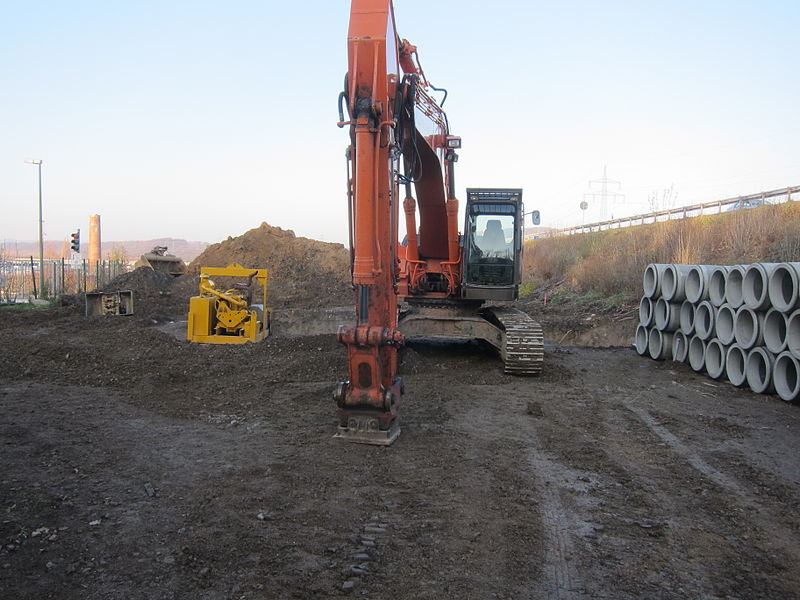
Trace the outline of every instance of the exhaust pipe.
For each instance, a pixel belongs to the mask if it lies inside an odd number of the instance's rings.
[[[672,302],[680,302],[686,299],[685,286],[686,279],[692,266],[683,264],[668,264],[663,275],[661,288],[661,292],[665,300]]]
[[[763,336],[764,344],[771,353],[778,355],[786,349],[787,343],[788,316],[773,306],[766,314],[763,323]]]
[[[709,376],[714,379],[720,379],[725,372],[727,349],[717,338],[713,338],[706,344],[705,361],[705,367]]]
[[[656,328],[662,331],[666,331],[673,332],[679,328],[680,322],[680,315],[681,303],[668,302],[663,296],[656,301],[654,309],[654,319]]]
[[[726,301],[732,308],[737,309],[743,304],[743,298],[742,285],[744,277],[744,268],[739,265],[730,268],[726,275],[725,284],[725,297]]]
[[[641,356],[648,354],[648,349],[649,333],[647,327],[641,323],[636,329],[634,345],[637,353]]]
[[[643,287],[644,295],[649,298],[655,298],[661,295],[661,284],[664,271],[668,265],[666,264],[656,264],[654,263],[647,266],[644,273],[643,280]]]
[[[701,372],[705,366],[705,359],[706,345],[705,341],[696,335],[690,339],[688,347],[688,361],[692,369],[697,372]]]
[[[653,327],[650,332],[648,346],[650,356],[655,360],[663,360],[671,358],[671,354],[673,338],[673,334],[665,331],[661,331]]]
[[[708,298],[712,305],[718,307],[725,303],[725,290],[727,275],[729,271],[729,267],[723,266],[717,266],[712,269],[711,274],[709,278],[707,287],[708,291]]]
[[[715,328],[717,338],[726,346],[732,344],[735,338],[734,324],[735,322],[735,310],[731,308],[729,304],[724,304],[717,309]]]
[[[728,349],[725,362],[726,375],[728,379],[734,386],[741,387],[746,383],[746,374],[745,369],[748,353],[737,344],[733,344]]]
[[[800,292],[800,263],[796,262],[778,264],[769,277],[768,286],[768,291],[769,299],[773,307],[788,314],[798,306],[798,295]]]
[[[685,290],[686,300],[695,303],[709,299],[709,280],[716,267],[712,265],[695,265],[691,266],[685,280]]]
[[[695,313],[696,309],[694,304],[687,299],[681,304],[679,321],[680,319],[680,329],[686,337],[694,334],[695,324]]]
[[[741,306],[736,312],[734,326],[734,333],[736,341],[742,348],[749,349],[763,344],[764,314],[755,311],[746,306]]]
[[[672,345],[672,357],[675,362],[686,362],[688,355],[688,338],[681,330],[674,333]]]
[[[651,327],[653,320],[653,302],[648,296],[643,296],[639,305],[639,310],[640,324],[646,327]]]
[[[789,352],[784,352],[776,357],[773,369],[773,381],[775,390],[780,397],[786,401],[791,401],[795,400],[800,392],[800,364],[796,358]]]
[[[716,310],[709,301],[702,301],[697,307],[695,313],[695,320],[694,322],[696,335],[705,341],[710,339],[713,335],[715,330],[715,326]]]
[[[754,310],[767,310],[771,305],[769,295],[769,287],[768,283],[771,276],[779,265],[778,263],[754,263],[746,267],[745,274],[742,285],[742,294],[745,305]]]
[[[746,377],[747,382],[752,391],[759,393],[770,393],[775,390],[772,381],[772,371],[775,360],[774,356],[763,347],[756,347],[749,352],[745,367]]]

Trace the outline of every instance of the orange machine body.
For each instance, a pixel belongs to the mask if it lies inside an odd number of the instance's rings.
[[[461,277],[461,256],[457,221],[458,205],[452,186],[452,170],[460,140],[449,135],[447,119],[439,104],[427,92],[432,89],[420,66],[415,47],[397,36],[391,0],[352,0],[348,37],[348,73],[340,100],[340,127],[349,126],[351,144],[347,150],[352,280],[355,292],[356,324],[340,328],[338,338],[348,349],[349,379],[336,388],[340,437],[365,433],[391,442],[403,386],[397,375],[397,349],[404,341],[398,329],[398,297],[444,299],[458,296]],[[398,222],[402,203],[407,239],[398,244]],[[342,104],[346,105],[350,120],[345,120]],[[405,189],[405,199],[400,201],[401,184]]]

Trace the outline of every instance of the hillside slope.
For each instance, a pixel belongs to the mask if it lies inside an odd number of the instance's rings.
[[[602,296],[624,296],[632,300],[640,298],[643,271],[649,263],[721,264],[747,264],[755,262],[780,262],[800,260],[800,202],[789,202],[784,204],[758,207],[751,209],[584,234],[534,240],[525,244],[524,275],[531,289],[563,281],[565,285],[576,290],[595,293]]]

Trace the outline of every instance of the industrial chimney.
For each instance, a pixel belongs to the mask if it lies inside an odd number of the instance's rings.
[[[100,215],[91,215],[89,221],[89,246],[88,257],[90,265],[95,265],[101,258],[101,238]]]

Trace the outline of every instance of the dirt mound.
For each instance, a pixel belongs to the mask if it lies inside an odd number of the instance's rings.
[[[108,292],[122,290],[132,290],[134,297],[134,315],[141,318],[150,318],[159,315],[175,318],[184,318],[188,310],[189,298],[197,294],[197,287],[199,278],[195,275],[184,275],[178,278],[162,272],[155,271],[149,267],[141,267],[129,272],[120,275],[103,287],[102,291]]]
[[[322,242],[295,236],[294,232],[262,223],[259,227],[248,231],[241,235],[210,246],[189,265],[190,273],[197,274],[201,267],[223,267],[235,262],[247,267],[269,269],[269,305],[276,307],[313,307],[347,305],[352,303],[352,294],[350,286],[349,258],[347,249],[342,244]]]

